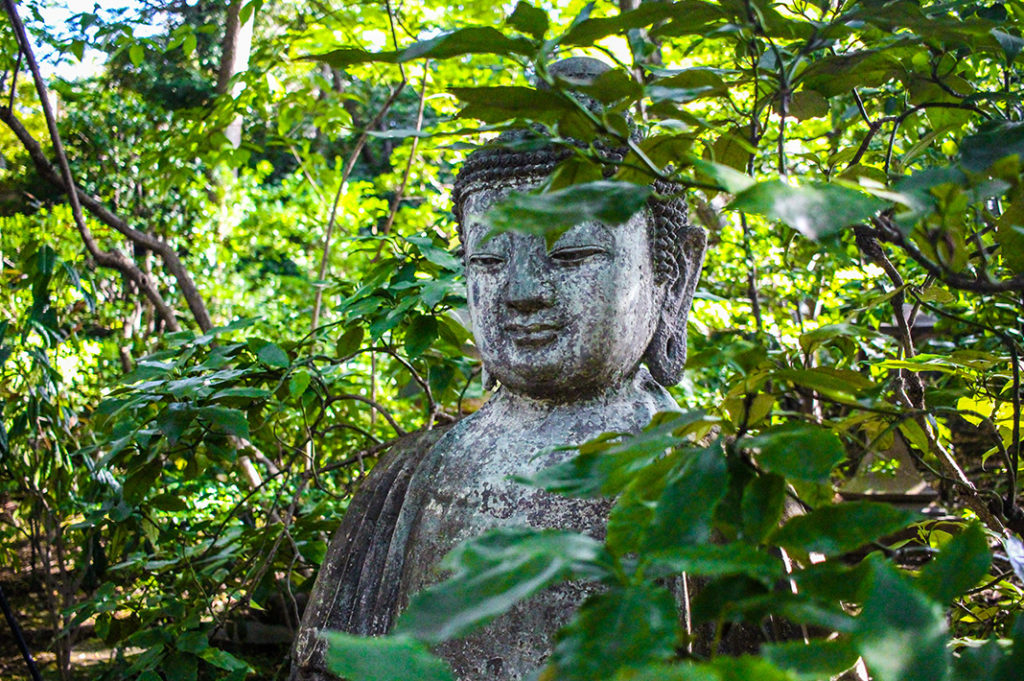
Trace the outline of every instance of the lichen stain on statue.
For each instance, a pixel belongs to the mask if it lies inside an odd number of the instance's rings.
[[[460,174],[453,194],[465,256],[468,301],[476,341],[487,375],[500,386],[482,409],[441,433],[434,431],[399,441],[377,465],[353,500],[323,564],[294,648],[293,681],[333,679],[323,666],[324,644],[315,633],[326,628],[371,635],[385,633],[413,593],[444,579],[437,566],[443,556],[461,542],[498,526],[525,526],[570,529],[601,538],[610,503],[604,500],[565,498],[515,483],[514,476],[527,476],[564,459],[566,452],[537,453],[565,444],[579,444],[605,432],[638,432],[656,412],[678,408],[663,386],[679,381],[685,359],[687,317],[704,255],[704,231],[686,224],[685,202],[678,198],[652,204],[621,226],[583,223],[565,232],[549,250],[540,237],[510,231],[490,239],[479,215],[510,191],[536,186],[567,154],[566,150],[514,151],[498,147],[472,153]],[[525,678],[544,663],[554,635],[592,588],[572,583],[552,588],[520,604],[474,635],[438,647],[461,681]],[[592,59],[570,59],[551,67],[554,74],[577,80],[591,79],[608,68]]]

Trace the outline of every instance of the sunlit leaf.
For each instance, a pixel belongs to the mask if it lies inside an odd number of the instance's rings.
[[[602,180],[569,186],[564,189],[541,194],[514,193],[504,200],[499,202],[481,216],[481,221],[490,227],[493,235],[508,231],[515,231],[543,236],[550,248],[565,231],[576,225],[589,221],[596,221],[612,226],[626,222],[644,206],[651,191],[650,187]]]
[[[938,555],[923,566],[919,574],[918,587],[939,604],[945,605],[977,584],[986,574],[992,561],[984,531],[978,523],[971,523],[944,545]]]
[[[511,607],[541,590],[574,574],[602,575],[609,560],[602,545],[588,536],[557,530],[538,530],[523,528],[501,528],[461,544],[445,558],[443,566],[455,572],[451,578],[415,595],[395,627],[395,631],[432,645],[466,634],[505,612]]]
[[[726,462],[721,442],[704,449],[691,452],[683,464],[669,479],[657,503],[653,520],[645,533],[643,550],[650,551],[709,541],[715,508],[726,492],[727,486]]]
[[[832,470],[845,456],[844,448],[836,435],[827,429],[811,424],[790,423],[766,429],[757,435],[743,439],[740,444],[753,450],[757,461],[764,469],[787,477],[816,482],[826,482]]]
[[[422,58],[444,59],[469,54],[485,54],[506,55],[517,54],[528,55],[534,50],[529,41],[521,38],[511,38],[490,27],[471,27],[457,30],[426,40],[418,42],[402,50],[373,53],[359,48],[340,48],[311,58],[330,64],[337,68],[346,68],[354,65],[371,62],[384,63],[403,63]]]
[[[817,552],[830,556],[843,554],[905,527],[920,516],[916,512],[900,509],[887,504],[863,501],[855,501],[819,508],[805,515],[797,516],[790,520],[771,538],[783,546],[805,552]]]
[[[833,235],[842,229],[870,218],[886,206],[884,202],[870,195],[837,184],[810,184],[797,187],[778,180],[771,180],[756,184],[740,192],[729,205],[728,209],[763,215],[769,219],[781,221],[810,239],[817,240]]]
[[[832,677],[852,667],[860,656],[849,639],[843,638],[835,640],[813,640],[805,642],[796,641],[764,645],[760,651],[766,659],[781,669],[790,671],[799,677],[811,680]]]

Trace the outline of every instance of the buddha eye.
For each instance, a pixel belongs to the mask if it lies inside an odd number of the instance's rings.
[[[549,257],[557,262],[567,264],[578,264],[594,256],[607,254],[607,250],[597,246],[567,246],[550,252]]]
[[[499,267],[504,264],[505,260],[503,257],[491,254],[483,253],[479,253],[470,256],[469,261],[470,265],[482,268],[494,268]]]

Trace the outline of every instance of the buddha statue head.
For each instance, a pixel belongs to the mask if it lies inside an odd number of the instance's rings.
[[[631,379],[643,362],[660,385],[672,385],[680,380],[685,362],[687,320],[707,244],[703,230],[687,223],[686,201],[678,195],[679,188],[659,181],[646,207],[621,226],[586,221],[568,230],[548,249],[540,236],[512,231],[491,236],[480,215],[512,191],[526,191],[542,183],[572,150],[552,147],[522,151],[506,143],[531,134],[528,130],[505,133],[497,145],[471,153],[456,181],[453,197],[466,268],[469,307],[475,336],[490,388],[495,380],[514,393],[534,398],[575,401],[596,396]],[[602,61],[575,57],[552,66],[551,74],[579,81],[592,79],[609,68]],[[622,158],[624,150],[609,149],[607,156]]]

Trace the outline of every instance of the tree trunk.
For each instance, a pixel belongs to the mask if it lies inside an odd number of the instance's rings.
[[[228,6],[220,67],[218,72],[217,91],[220,95],[228,94],[232,78],[248,68],[252,41],[255,10],[254,8],[243,23],[241,14],[243,5],[242,0],[235,0]],[[239,113],[226,128],[225,133],[235,149],[240,146],[243,117]],[[241,84],[236,82],[230,90],[232,96],[237,96],[241,90]]]

